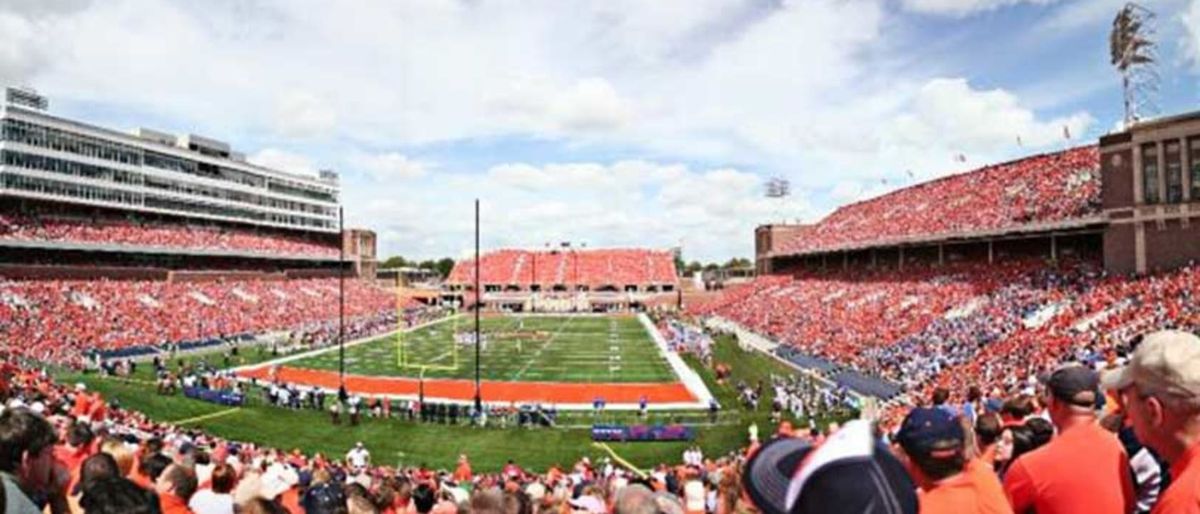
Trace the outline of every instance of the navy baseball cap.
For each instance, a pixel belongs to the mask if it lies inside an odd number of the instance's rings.
[[[752,502],[765,514],[793,514],[828,513],[833,505],[838,511],[868,514],[916,514],[918,510],[916,487],[903,466],[876,436],[869,421],[855,419],[818,446],[793,438],[780,438],[767,443],[751,456],[743,471],[743,483]]]
[[[927,455],[939,457],[939,452],[950,452],[946,456],[960,452],[965,436],[963,428],[957,417],[945,410],[937,407],[929,408],[918,407],[910,411],[903,421],[895,439],[909,455]],[[947,446],[947,442],[955,442],[952,446]]]
[[[1088,367],[1078,364],[1068,364],[1058,368],[1047,376],[1038,377],[1040,381],[1044,384],[1055,398],[1074,405],[1086,407],[1094,406],[1099,396],[1099,389],[1100,381],[1098,373]]]

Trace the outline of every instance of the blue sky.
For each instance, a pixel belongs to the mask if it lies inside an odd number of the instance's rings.
[[[818,219],[839,205],[909,183],[906,169],[922,180],[1017,156],[1090,141],[1114,128],[1121,117],[1119,79],[1107,63],[1107,31],[1119,0],[681,0],[675,1],[441,0],[328,2],[313,0],[0,0],[0,82],[33,86],[50,97],[52,112],[118,128],[148,127],[226,139],[257,162],[299,171],[333,168],[341,172],[349,222],[378,231],[382,254],[416,257],[459,256],[471,246],[471,202],[478,196],[485,206],[484,246],[540,246],[548,241],[572,241],[597,246],[683,246],[687,259],[713,260],[752,254],[752,228],[759,223]],[[1162,115],[1200,108],[1200,0],[1163,0],[1144,3],[1156,12]],[[790,179],[795,194],[784,203],[762,198],[763,182],[774,175]],[[1068,126],[1075,140],[1063,141],[1062,126]]]

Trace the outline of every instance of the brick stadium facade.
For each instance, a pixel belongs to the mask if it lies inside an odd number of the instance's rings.
[[[905,265],[1004,259],[1014,257],[1040,256],[1053,261],[1068,256],[1102,261],[1106,270],[1115,273],[1143,273],[1176,268],[1200,258],[1200,111],[1138,124],[1126,131],[1101,137],[1098,147],[1085,147],[996,165],[904,189],[881,198],[847,206],[818,223],[809,225],[762,225],[755,230],[756,268],[760,274],[788,274],[807,269],[847,269],[853,267],[880,267],[902,269]],[[947,232],[889,237],[885,234],[868,240],[847,240],[810,244],[806,242],[829,239],[830,225],[839,223],[838,216],[869,202],[888,203],[890,195],[919,194],[919,190],[946,181],[970,181],[972,175],[988,173],[991,168],[1026,165],[1037,167],[1041,158],[1052,166],[1055,158],[1075,152],[1097,152],[1083,160],[1099,182],[1099,196],[1089,203],[1081,203],[1071,215],[1041,219],[1019,220],[1000,226],[968,227]],[[1076,180],[1077,175],[1066,173],[1062,180]]]
[[[1103,184],[1103,209],[1108,222],[1104,243],[1104,263],[1110,271],[1126,273],[1133,272],[1141,273],[1176,268],[1200,257],[1200,111],[1140,124],[1127,131],[1102,137],[1100,143]]]

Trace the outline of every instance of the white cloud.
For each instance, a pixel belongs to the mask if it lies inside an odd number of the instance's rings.
[[[961,17],[981,12],[994,10],[1023,3],[1036,4],[1050,4],[1059,0],[902,0],[905,8],[912,11],[927,14]]]
[[[965,78],[937,78],[923,85],[914,97],[910,113],[898,118],[893,126],[895,139],[917,146],[936,144],[948,150],[964,153],[992,152],[1013,144],[1018,136],[1028,146],[1041,147],[1064,141],[1064,126],[1074,135],[1082,135],[1094,121],[1090,115],[1081,112],[1069,116],[1039,121],[1034,113],[1021,106],[1016,96],[1002,89],[982,90],[973,89]]]
[[[0,81],[11,84],[24,84],[33,73],[40,61],[43,52],[39,51],[38,36],[39,31],[33,22],[23,17],[0,11]]]
[[[1185,30],[1185,35],[1183,40],[1184,52],[1185,57],[1190,63],[1194,70],[1200,71],[1200,0],[1192,0],[1190,6],[1180,17]]]
[[[318,172],[317,168],[309,157],[296,153],[274,148],[266,148],[246,157],[248,162],[266,167],[288,172],[315,176]]]
[[[629,101],[621,97],[607,80],[593,77],[580,80],[572,84],[560,86],[551,84],[547,81],[528,78],[514,78],[503,85],[487,99],[487,105],[492,111],[524,128],[549,134],[559,134],[609,132],[620,129],[632,120],[634,110]]]
[[[335,128],[337,121],[336,112],[329,102],[312,93],[300,91],[292,91],[282,94],[278,99],[275,106],[275,120],[276,131],[282,135],[295,138],[311,138],[328,134]]]
[[[827,207],[832,200],[804,195],[838,188],[873,191],[883,178],[895,185],[909,168],[922,178],[960,167],[950,156],[962,151],[976,163],[1034,151],[1058,141],[1064,123],[1079,135],[1092,123],[1086,112],[1047,116],[1008,90],[976,88],[964,80],[939,78],[903,38],[887,0],[816,0],[773,2],[710,0],[568,2],[535,0],[517,7],[505,0],[362,1],[332,9],[289,0],[249,2],[174,2],[167,0],[109,0],[35,15],[36,0],[24,0],[18,15],[0,6],[0,76],[21,75],[51,97],[52,105],[103,106],[102,116],[126,112],[131,120],[152,113],[152,124],[167,130],[208,134],[243,148],[266,147],[251,159],[289,169],[340,168],[350,217],[377,229],[388,251],[429,256],[457,251],[469,235],[469,199],[482,196],[503,232],[495,241],[523,245],[560,237],[626,244],[675,244],[680,237],[715,259],[750,253],[755,222],[811,216],[810,202]],[[913,8],[960,17],[1011,2],[910,0]],[[763,175],[788,177],[797,191],[793,205],[783,207],[760,198]],[[437,174],[416,155],[437,155]]]
[[[385,238],[382,254],[398,253],[428,257],[441,252],[454,256],[470,247],[472,227],[472,198],[483,198],[483,243],[486,248],[509,246],[538,246],[547,242],[570,241],[596,247],[623,246],[671,247],[683,242],[688,258],[711,260],[749,254],[753,249],[752,230],[757,223],[769,220],[812,218],[812,212],[803,200],[780,204],[764,197],[761,176],[732,168],[693,170],[683,165],[645,161],[620,161],[612,163],[589,162],[544,164],[512,163],[493,167],[483,174],[440,172],[436,181],[425,181],[419,186],[420,194],[404,194],[417,188],[413,185],[382,185],[368,194],[356,189],[346,200],[348,205],[362,206],[352,210],[352,223],[370,222]],[[403,196],[402,203],[389,199]]]
[[[350,161],[353,166],[360,169],[379,181],[411,179],[425,176],[430,166],[423,162],[411,159],[404,155],[394,152],[388,152],[379,154],[361,154],[353,156]]]

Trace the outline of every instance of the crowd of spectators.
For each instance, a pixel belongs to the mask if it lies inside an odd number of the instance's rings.
[[[180,514],[288,513],[293,514],[368,513],[661,514],[805,513],[828,512],[905,513],[1193,513],[1200,507],[1200,338],[1182,331],[1157,331],[1138,339],[1119,363],[1065,362],[1037,379],[1032,392],[1005,397],[977,394],[962,403],[951,401],[949,390],[938,388],[892,427],[859,420],[821,430],[794,430],[786,420],[761,441],[753,429],[745,448],[714,458],[692,445],[677,464],[661,463],[644,472],[582,458],[569,468],[552,466],[543,473],[525,469],[512,460],[497,470],[474,470],[467,455],[461,455],[454,470],[380,464],[372,458],[369,440],[357,443],[343,455],[308,454],[222,439],[200,431],[158,422],[112,404],[81,386],[66,388],[39,371],[16,367],[7,358],[0,369],[0,507],[5,513]]]
[[[994,165],[901,189],[888,194],[842,207],[814,225],[804,228],[782,244],[778,253],[787,254],[826,251],[870,243],[877,244],[909,238],[925,238],[982,231],[999,230],[1026,225],[1058,222],[1097,215],[1100,208],[1100,182],[1098,149],[1093,145]]]
[[[336,257],[340,251],[336,243],[320,243],[311,238],[223,226],[142,221],[123,217],[84,217],[64,215],[42,215],[8,212],[0,214],[0,239],[27,241],[43,241],[139,247],[152,247],[195,250],[237,251],[281,256]]]
[[[525,289],[537,284],[543,290],[549,290],[555,285],[586,286],[593,290],[609,285],[623,291],[626,285],[642,286],[672,284],[677,280],[674,258],[672,252],[646,249],[564,249],[540,251],[506,249],[485,253],[480,259],[480,284],[504,287],[515,286]],[[462,260],[457,263],[447,279],[447,283],[473,285],[475,277],[475,260]]]
[[[329,344],[337,334],[339,286],[337,279],[255,280],[223,280],[202,282],[150,281],[97,280],[34,280],[0,281],[0,348],[27,359],[80,366],[88,353],[147,347],[163,347],[187,342],[277,331],[295,331],[314,345]],[[398,306],[395,295],[356,279],[345,283],[347,325],[352,333],[369,332],[395,325]]]
[[[1009,394],[1021,391],[1034,376],[1066,359],[1093,363],[1113,360],[1133,335],[1157,328],[1200,329],[1200,305],[1194,299],[1200,288],[1200,267],[1194,265],[1146,276],[1110,276],[1088,262],[1072,261],[1049,265],[1036,261],[1015,261],[997,264],[964,264],[917,270],[859,271],[812,274],[798,278],[769,276],[726,290],[724,298],[688,308],[693,314],[721,316],[807,355],[902,385],[914,397],[921,397],[939,385],[963,395],[971,384]]]
[[[500,470],[474,471],[466,454],[452,471],[424,466],[393,467],[372,462],[369,441],[357,444],[343,456],[265,448],[250,443],[229,441],[196,430],[153,421],[136,412],[105,404],[104,398],[83,388],[63,387],[41,372],[5,365],[5,387],[0,388],[0,457],[46,450],[52,470],[41,480],[25,480],[21,460],[3,469],[5,486],[13,485],[7,501],[44,506],[50,513],[170,513],[229,514],[235,512],[313,514],[336,513],[404,513],[513,512],[522,513],[609,512],[619,507],[623,512],[716,512],[722,503],[724,513],[745,502],[739,492],[738,464],[745,459],[738,453],[707,459],[695,448],[686,451],[687,464],[658,466],[641,475],[607,461],[592,462],[586,456],[567,469],[556,465],[540,473],[525,469],[512,460]],[[12,437],[15,424],[36,437]]]

